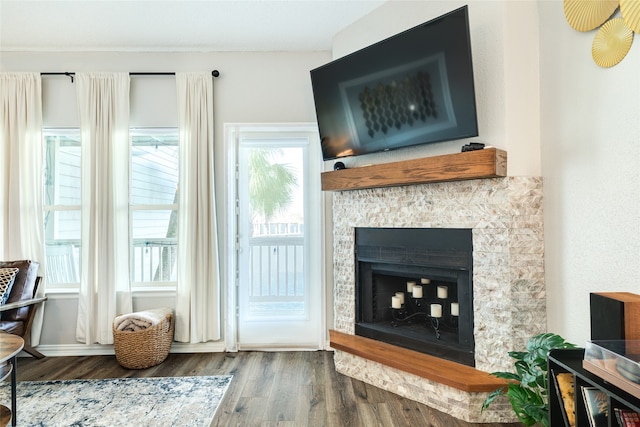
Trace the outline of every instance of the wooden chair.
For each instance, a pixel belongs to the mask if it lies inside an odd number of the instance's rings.
[[[45,356],[33,348],[30,343],[32,323],[37,309],[40,304],[46,301],[47,297],[36,297],[37,291],[41,278],[38,274],[39,263],[34,261],[26,260],[21,260],[17,261],[0,261],[0,268],[19,268],[6,303],[0,306],[0,331],[20,336],[24,339],[24,351],[37,358],[44,358]]]

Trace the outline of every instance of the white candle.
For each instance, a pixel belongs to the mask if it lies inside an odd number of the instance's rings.
[[[451,305],[451,315],[454,316],[459,316],[459,304],[456,302],[452,302]]]
[[[416,282],[414,281],[408,281],[407,284],[407,292],[411,293],[413,290],[413,288],[416,284]]]
[[[442,306],[439,304],[431,304],[430,309],[431,317],[438,318],[442,317]]]
[[[413,286],[412,295],[415,298],[422,298],[423,296],[423,291],[422,286],[418,285],[414,285],[416,286]]]
[[[402,305],[403,304],[405,303],[405,296],[404,292],[396,292],[395,296],[399,298]]]
[[[392,296],[392,308],[396,309],[400,309],[401,307],[401,305],[400,298],[396,296]]]
[[[430,279],[426,278],[421,278],[421,284],[426,285],[430,284]]]
[[[437,289],[437,297],[440,299],[446,299],[448,295],[448,288],[445,286],[438,286]]]

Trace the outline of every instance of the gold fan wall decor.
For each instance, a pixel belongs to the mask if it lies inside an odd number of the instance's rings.
[[[620,0],[620,8],[621,14],[625,22],[634,32],[639,33],[640,31],[640,0]]]
[[[590,31],[600,26],[613,15],[619,4],[619,0],[564,0],[564,11],[566,19],[572,28],[578,31],[585,32]]]
[[[607,68],[616,65],[625,57],[631,46],[633,39],[633,31],[630,29],[622,18],[615,18],[606,22],[598,31],[593,41],[592,48],[592,55],[594,60],[599,66]]]
[[[599,66],[607,68],[616,65],[625,57],[631,46],[633,40],[634,32],[640,32],[640,0],[563,0],[565,18],[571,27],[578,31],[587,32],[601,26],[594,38],[592,44],[592,57]],[[619,6],[622,18],[613,18]]]

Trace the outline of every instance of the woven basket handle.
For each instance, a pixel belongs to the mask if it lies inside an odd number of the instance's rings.
[[[173,315],[169,314],[167,314],[166,317],[168,317],[168,321],[166,324],[165,330],[166,332],[170,331],[172,322],[174,321]]]

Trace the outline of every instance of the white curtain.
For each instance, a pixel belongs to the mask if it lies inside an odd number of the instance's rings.
[[[77,340],[86,344],[113,344],[112,323],[117,314],[131,313],[132,309],[131,287],[129,277],[128,214],[129,156],[129,101],[130,79],[128,73],[76,73],[77,93],[80,118],[82,152],[81,195],[83,207],[81,217],[81,276],[76,334]]]
[[[39,275],[44,275],[44,232],[43,209],[43,154],[41,76],[36,73],[0,73],[0,201],[0,260],[9,260],[30,259],[41,263]],[[36,346],[40,340],[43,310],[37,310],[31,331],[31,345]],[[38,295],[44,295],[44,285],[38,288]]]
[[[180,143],[180,172],[178,250],[178,265],[175,341],[197,343],[220,339],[221,312],[220,307],[220,279],[218,257],[218,245],[215,208],[214,179],[213,108],[213,84],[211,75],[207,73],[176,73]]]

